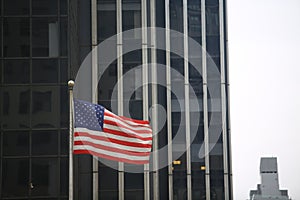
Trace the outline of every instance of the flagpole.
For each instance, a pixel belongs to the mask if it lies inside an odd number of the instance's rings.
[[[69,200],[73,200],[73,88],[74,84],[75,84],[73,80],[69,80],[68,82],[69,92]]]

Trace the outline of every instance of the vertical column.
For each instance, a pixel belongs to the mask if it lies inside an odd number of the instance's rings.
[[[165,38],[166,36],[166,83],[167,89],[166,87],[167,108],[167,131],[168,151],[168,163],[169,163],[168,167],[168,171],[169,199],[173,199],[173,179],[172,160],[173,162],[172,153],[172,117],[171,90],[171,70],[170,65],[171,67],[170,52],[170,15],[169,0],[165,0],[165,28],[166,33]]]
[[[148,61],[148,52],[147,47],[148,49],[147,38],[147,1],[145,0],[141,0],[141,4],[142,32],[142,70],[143,96],[143,118],[144,120],[148,120],[148,109],[149,105],[148,98],[148,65],[147,67]],[[149,164],[145,164],[144,167],[144,198],[145,200],[149,200],[150,198],[150,181],[149,168]]]
[[[190,108],[189,87],[189,68],[188,47],[188,19],[187,12],[188,14],[187,7],[187,0],[183,0],[183,23],[184,43],[184,85],[185,105],[185,116],[186,124],[185,128],[186,136],[186,149],[187,179],[187,199],[190,200],[192,199],[192,192],[191,187],[192,189],[191,180],[191,163],[190,142]]]
[[[206,200],[210,200],[210,176],[209,171],[210,173],[209,158],[209,142],[208,121],[208,100],[207,79],[207,73],[206,42],[206,23],[205,8],[206,10],[205,4],[205,0],[201,0],[201,5],[202,33],[202,67],[203,87],[203,107],[204,127],[204,135],[205,155],[205,173],[206,193]]]
[[[117,0],[116,7],[117,7],[116,11],[117,17],[117,64],[117,80],[118,86],[117,84],[118,92],[118,115],[123,115],[123,81],[120,81],[122,77],[123,73],[123,55],[122,57],[123,51],[123,44],[122,39],[123,41],[122,34],[122,0]],[[119,200],[124,200],[124,164],[123,162],[119,162],[118,171],[118,176],[119,184],[118,182],[119,196]]]
[[[91,25],[92,51],[92,99],[92,103],[98,103],[98,95],[97,88],[98,82],[97,78],[98,74],[98,70],[97,47],[97,0],[91,0]],[[98,183],[99,174],[98,171],[98,160],[94,158],[93,159],[93,164],[92,162],[93,168],[93,200],[98,200],[98,190],[99,192]]]
[[[227,104],[226,91],[226,83],[225,72],[226,74],[225,67],[225,52],[224,25],[224,9],[223,0],[219,0],[219,13],[220,33],[220,61],[221,81],[221,97],[222,115],[222,119],[223,149],[223,155],[224,175],[224,194],[225,200],[229,200],[229,186],[228,167],[228,148],[227,125],[227,109],[226,102]]]
[[[153,199],[158,200],[159,198],[159,181],[158,162],[158,155],[156,151],[157,151],[158,147],[158,137],[157,133],[158,131],[157,122],[158,118],[157,113],[157,106],[156,108],[157,100],[157,95],[158,93],[156,84],[152,84],[152,105],[154,105],[152,112],[152,125],[153,133],[157,134],[153,137],[153,153],[154,151],[153,160]],[[151,34],[151,73],[152,83],[156,83],[157,81],[157,68],[156,61],[157,63],[156,50],[156,33],[155,26],[156,28],[155,5],[156,5],[155,0],[150,0],[150,14]]]

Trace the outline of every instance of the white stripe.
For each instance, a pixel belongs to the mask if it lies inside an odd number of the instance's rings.
[[[126,122],[123,122],[126,120],[120,120],[120,119],[105,115],[104,118],[104,120],[106,120],[114,122],[118,124],[120,124],[134,130],[143,130],[152,131],[152,130],[149,125],[145,126],[140,126],[140,124],[134,124],[139,126],[140,127],[132,126]]]
[[[86,141],[91,142],[95,144],[103,145],[104,146],[116,148],[129,151],[140,152],[150,152],[151,150],[151,148],[135,147],[119,144],[113,143],[109,141],[96,140],[86,136],[76,136],[75,138],[74,136],[74,141]],[[75,144],[74,146],[76,146]]]
[[[109,138],[120,140],[127,142],[132,142],[142,144],[152,144],[152,140],[145,141],[137,138],[133,138],[121,136],[116,135],[105,132],[91,130],[84,128],[75,128],[75,132],[86,132],[92,135],[97,136],[101,136],[107,138],[109,141]]]
[[[122,153],[114,152],[101,149],[96,148],[88,145],[76,145],[75,147],[74,145],[74,150],[88,150],[103,154],[110,156],[121,158],[125,158],[131,160],[137,161],[142,160],[149,160],[149,156],[135,156],[129,155]]]
[[[150,127],[150,125],[148,124],[140,123],[125,119],[117,115],[116,115],[113,113],[105,109],[105,112],[109,113],[114,116],[115,116],[114,118],[122,121],[128,124],[128,125],[139,126],[146,127]],[[109,116],[108,116],[104,114],[104,117],[111,117]]]
[[[131,134],[132,135],[137,135],[135,136],[140,137],[147,138],[152,137],[152,133],[146,133],[148,132],[143,133],[140,133],[130,130],[126,128],[113,125],[108,124],[104,124],[103,127],[104,128],[108,129],[122,132]]]

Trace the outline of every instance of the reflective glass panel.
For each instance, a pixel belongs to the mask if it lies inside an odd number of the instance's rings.
[[[3,135],[3,155],[6,156],[25,156],[29,154],[29,132],[25,131],[16,131],[14,132],[4,132]]]
[[[3,24],[4,28],[3,41],[4,57],[29,57],[29,35],[30,37],[29,30],[29,18],[4,18]]]
[[[57,57],[59,54],[59,28],[57,18],[33,18],[32,21],[32,54],[33,56],[44,57]]]
[[[58,182],[58,162],[57,158],[32,158],[32,182],[33,188],[31,191],[32,196],[42,196],[57,195],[58,191],[58,186],[57,188]]]
[[[3,68],[4,74],[4,83],[12,84],[25,83],[29,83],[29,76],[30,78],[29,69],[29,60],[5,60],[4,63],[4,70]]]
[[[2,103],[3,121],[3,128],[7,129],[24,128],[29,128],[30,123],[29,122],[30,100],[30,92],[29,88],[23,87],[5,87],[2,92],[2,99],[3,105]]]
[[[56,59],[34,59],[32,62],[32,82],[35,83],[57,83],[58,81],[58,60]]]
[[[57,155],[58,151],[58,136],[57,131],[33,131],[32,134],[32,155]]]
[[[32,127],[36,128],[49,127],[57,127],[58,123],[59,99],[59,94],[58,87],[53,86],[50,86],[46,87],[34,87],[32,93]]]
[[[58,7],[57,9],[58,5],[57,0],[32,0],[32,14],[35,15],[57,15]]]
[[[3,1],[4,7],[4,15],[29,15],[29,0],[5,0]]]
[[[2,167],[3,167],[2,174],[2,197],[12,197],[27,196],[28,194],[29,172],[29,160],[25,159],[3,159],[2,162],[3,162]]]

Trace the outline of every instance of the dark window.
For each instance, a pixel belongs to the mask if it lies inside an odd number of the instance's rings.
[[[98,41],[100,42],[116,34],[116,5],[115,1],[107,2],[109,1],[98,1],[98,16],[97,14],[98,22],[98,27],[97,25],[98,31],[97,29],[98,37]],[[110,21],[110,25],[109,25],[106,23],[104,23],[108,21]]]
[[[67,130],[62,130],[60,133],[60,143],[61,141],[60,147],[61,149],[60,150],[62,155],[67,155],[69,151],[69,134]]]
[[[4,0],[4,15],[29,15],[29,0]]]
[[[67,0],[59,0],[60,4],[60,14],[63,15],[67,15],[67,11],[68,13],[67,9],[68,5],[67,4]]]
[[[180,158],[175,161],[173,161],[173,191],[174,199],[178,199],[183,200],[187,199],[187,182],[186,163],[186,154],[184,153]]]
[[[102,174],[102,178],[99,178],[99,199],[106,199],[117,200],[118,198],[118,171],[108,167],[101,166],[100,168],[99,166],[99,173]]]
[[[219,36],[208,36],[206,37],[207,47],[207,51],[210,56],[216,56],[220,55],[220,40]]]
[[[4,57],[28,57],[29,55],[29,18],[4,18],[4,33],[3,37],[4,45],[3,43],[4,53]]]
[[[57,0],[32,0],[32,14],[35,15],[57,15],[58,8],[57,7],[58,5]]]
[[[56,18],[33,18],[32,21],[32,53],[34,57],[57,57],[59,54],[59,28],[58,23]]]
[[[69,123],[69,107],[68,103],[66,103],[68,100],[68,89],[65,85],[64,87],[61,87],[60,92],[60,126],[63,127],[68,127]]]
[[[33,131],[32,134],[32,155],[56,155],[58,152],[58,136],[57,131]]]
[[[69,167],[68,159],[66,158],[61,158],[60,167],[60,191],[61,195],[67,195],[68,193],[68,185],[69,187],[68,181],[69,183],[68,179]]]
[[[5,60],[4,63],[4,83],[12,84],[25,83],[29,83],[29,76],[30,78],[29,71],[29,60]]]
[[[3,93],[3,127],[7,129],[16,128],[28,128],[29,126],[29,111],[28,113],[30,106],[30,90],[25,87],[6,87]]]
[[[3,135],[3,155],[6,156],[25,156],[29,154],[29,133],[26,131],[18,131],[16,132],[4,132]]]
[[[68,22],[66,17],[62,17],[60,23],[60,55],[63,56],[67,56],[68,48],[67,50],[68,45],[67,47],[68,35]]]
[[[54,83],[58,82],[58,60],[56,59],[40,59],[38,60],[33,60],[32,63],[32,82],[35,83]]]
[[[38,128],[53,127],[57,127],[58,125],[59,120],[58,116],[59,106],[59,97],[58,88],[54,86],[49,86],[45,87],[36,87],[33,89],[32,96],[32,107],[33,105],[32,111],[33,115],[32,116],[32,126]]]
[[[141,26],[141,8],[140,1],[134,0],[129,0],[131,1],[125,0],[123,2],[122,13],[123,17],[122,26],[123,31],[130,30],[128,29],[140,28]],[[135,36],[135,38],[139,38],[140,36],[138,32],[137,32]]]
[[[31,191],[32,196],[44,196],[53,195],[51,196],[57,195],[58,191],[58,186],[57,188],[58,180],[58,162],[57,158],[32,158],[32,182],[33,188]]]
[[[60,82],[63,83],[67,83],[68,79],[68,59],[61,59],[60,62]]]
[[[29,160],[25,159],[3,159],[3,165],[2,163],[3,168],[2,173],[2,197],[11,197],[26,196],[28,195],[29,173]]]

